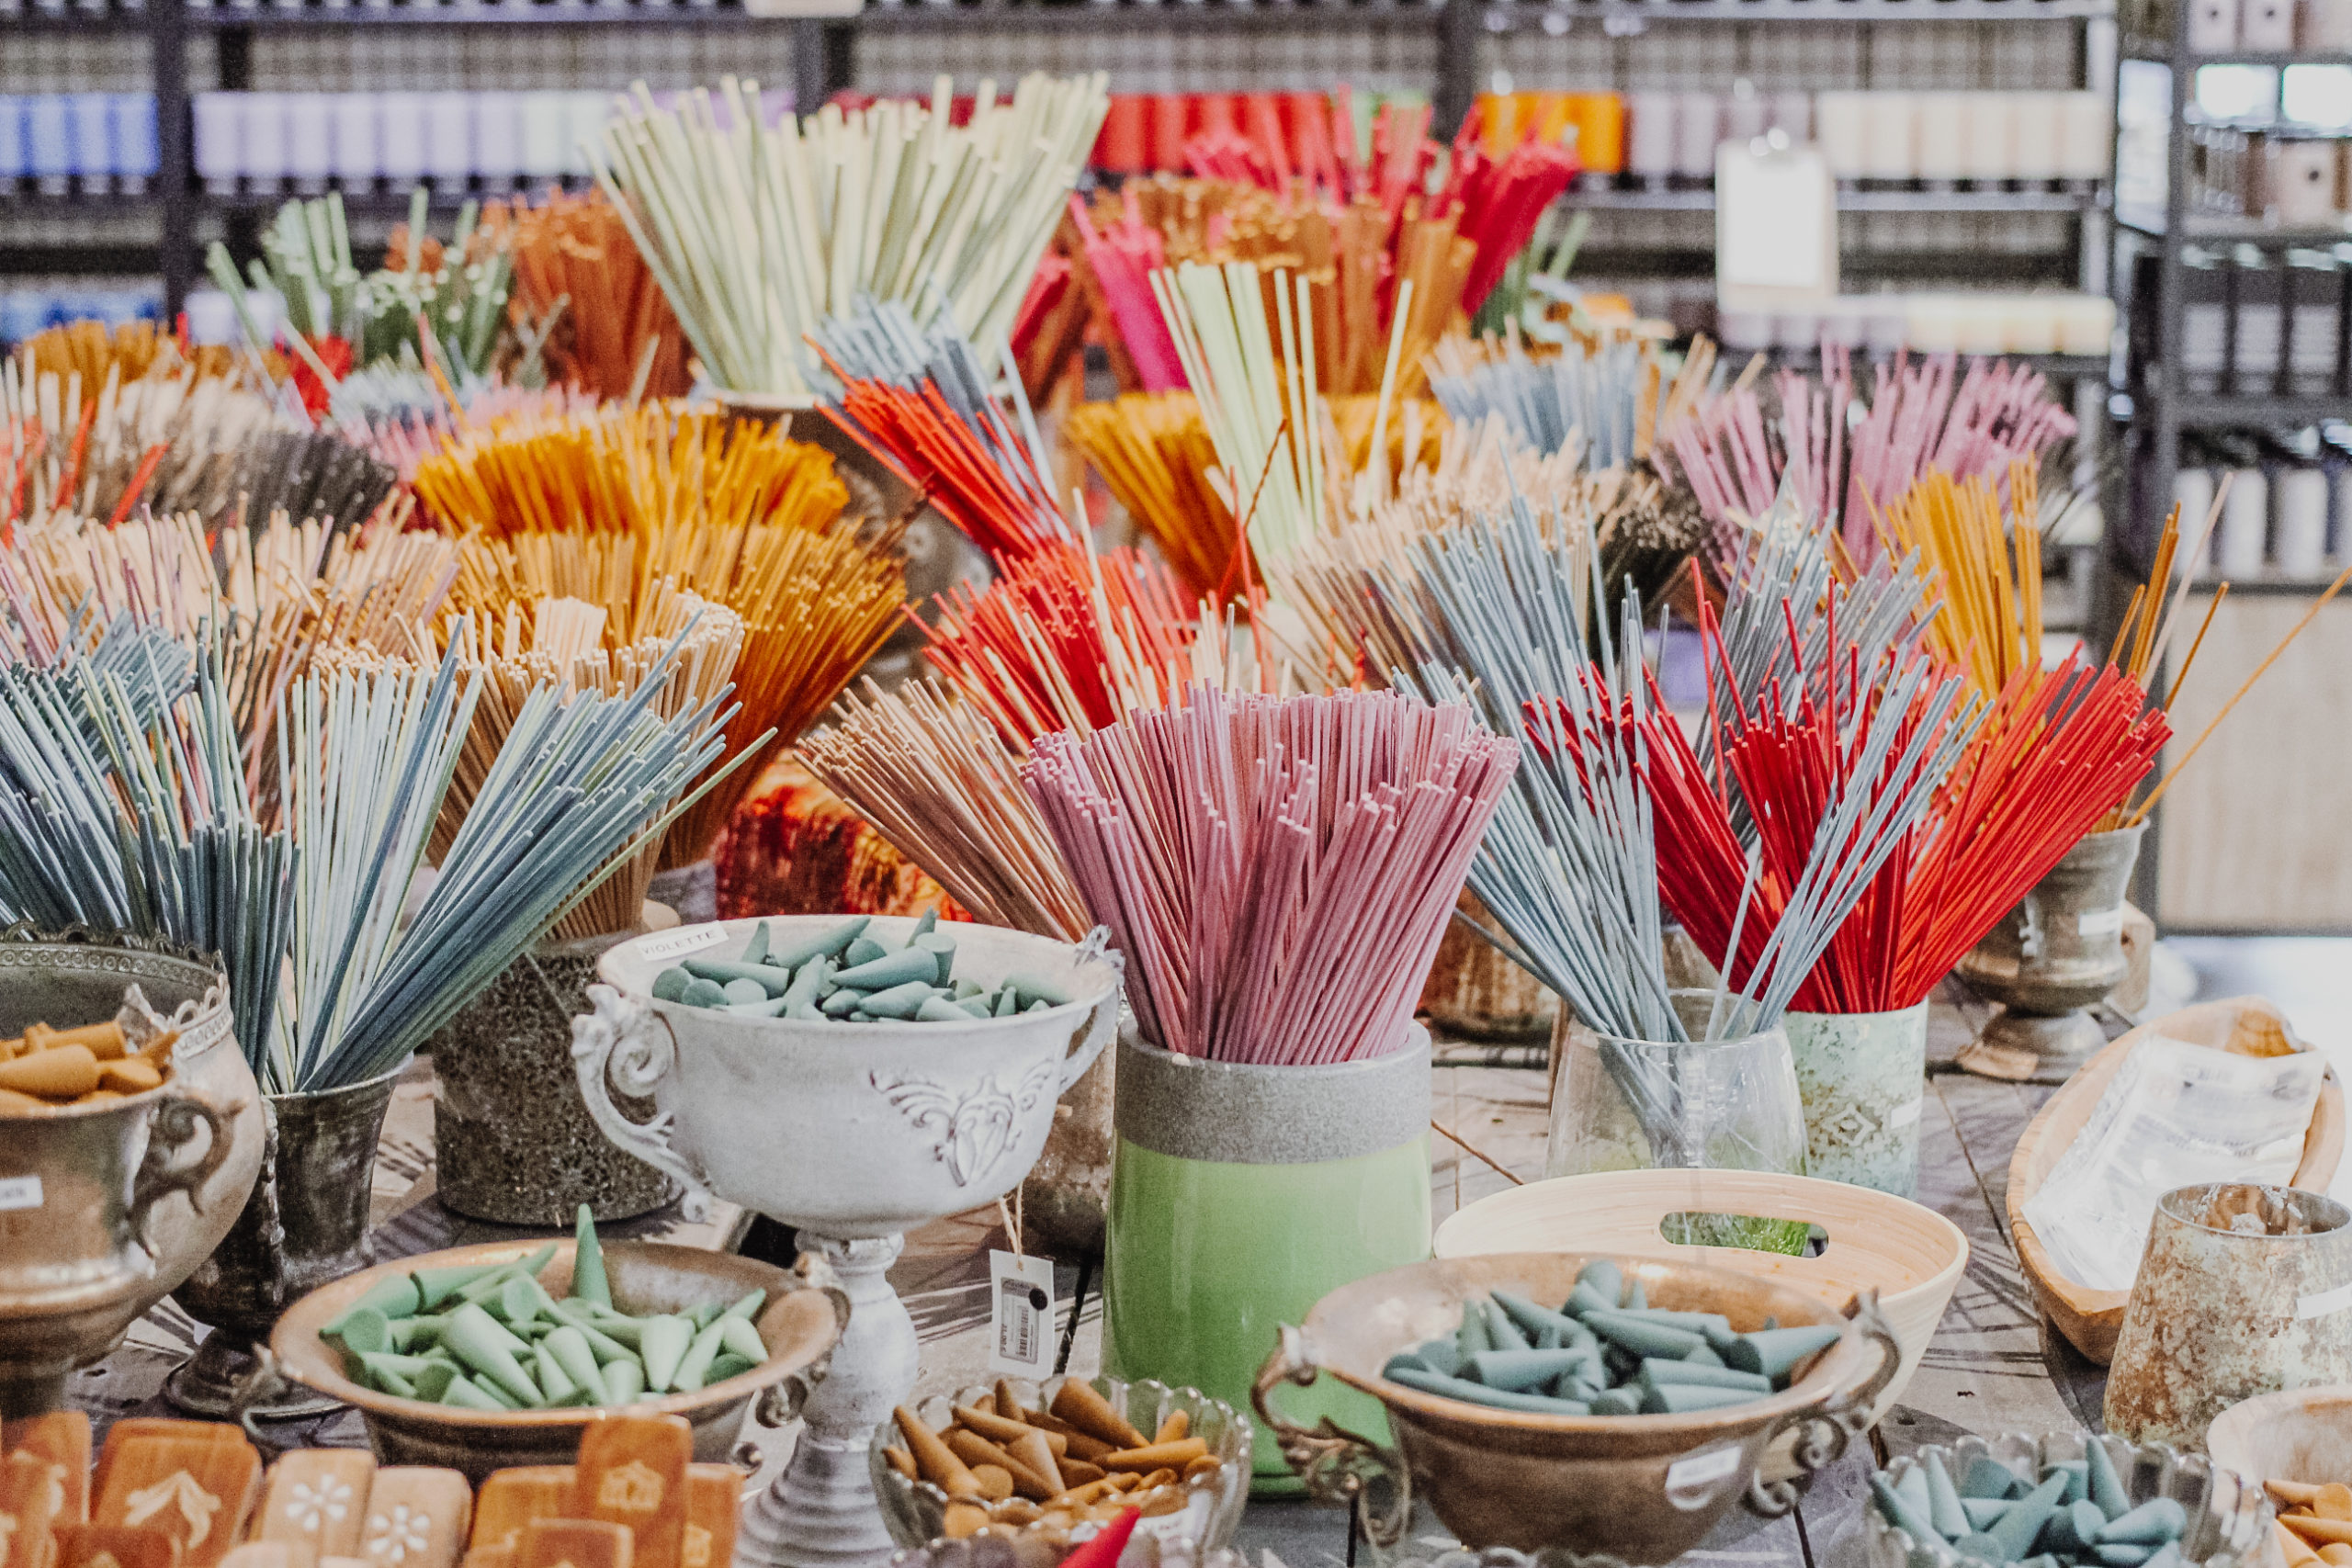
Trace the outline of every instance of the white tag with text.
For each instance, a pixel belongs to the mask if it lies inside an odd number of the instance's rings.
[[[0,1179],[0,1213],[40,1208],[45,1201],[41,1179],[38,1176],[24,1176]]]
[[[721,925],[705,924],[643,939],[636,946],[637,954],[646,959],[656,961],[682,956],[718,945],[726,940],[727,932]]]
[[[1052,1260],[1039,1256],[1017,1257],[1005,1251],[990,1250],[990,1318],[989,1370],[992,1372],[1044,1377],[1049,1370],[1052,1358],[1055,1287]]]

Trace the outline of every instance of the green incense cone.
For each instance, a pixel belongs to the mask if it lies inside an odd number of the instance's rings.
[[[1668,1383],[1650,1387],[1643,1400],[1641,1408],[1651,1414],[1685,1414],[1753,1402],[1762,1396],[1754,1391],[1702,1385]]]
[[[1500,1350],[1532,1349],[1532,1340],[1519,1329],[1507,1314],[1490,1302],[1480,1303],[1487,1321],[1488,1339],[1495,1348]]]
[[[764,964],[768,959],[770,942],[770,930],[766,920],[761,920],[756,926],[744,952],[740,955],[740,962],[750,964]]]
[[[1622,1314],[1595,1312],[1586,1314],[1585,1325],[1598,1335],[1639,1357],[1679,1358],[1705,1342],[1698,1333]],[[1757,1367],[1743,1367],[1739,1370],[1757,1371]]]
[[[2130,1512],[2132,1506],[2128,1493],[2103,1443],[2093,1437],[2086,1442],[2086,1460],[2088,1498],[2110,1519],[2118,1518]]]
[[[800,965],[784,994],[783,999],[787,1005],[787,1010],[795,1007],[813,1005],[820,996],[820,987],[830,972],[830,960],[821,956],[811,959]]]
[[[1980,1498],[1962,1496],[1960,1502],[1970,1531],[1982,1530],[1999,1518],[2014,1506],[2010,1500],[2003,1498]]]
[[[492,1397],[463,1376],[451,1378],[441,1397],[441,1403],[457,1407],[489,1412],[503,1412],[512,1407]]]
[[[850,942],[842,955],[842,966],[857,966],[887,956],[888,950],[871,938],[861,936]]]
[[[925,1002],[934,998],[935,993],[928,979],[902,983],[867,995],[863,1003],[864,1010],[877,1018],[911,1020]]]
[[[1989,1535],[1982,1532],[1963,1537],[1951,1543],[1951,1551],[1959,1556],[1989,1564],[1997,1564],[2005,1562],[1999,1542]]]
[[[1488,1387],[1523,1393],[1552,1382],[1581,1362],[1581,1358],[1574,1351],[1532,1348],[1495,1350],[1479,1353],[1472,1358],[1474,1380]]]
[[[387,1366],[369,1367],[363,1365],[361,1380],[379,1392],[404,1398],[417,1398],[417,1392],[413,1384],[394,1368]],[[361,1357],[362,1361],[381,1360],[380,1357]]]
[[[411,1380],[419,1399],[434,1403],[447,1403],[447,1391],[462,1374],[457,1367],[446,1361],[433,1360],[426,1362],[421,1371]]]
[[[1988,1456],[1979,1456],[1973,1463],[1959,1488],[1963,1498],[1997,1499],[2013,1499],[2023,1495],[2027,1488],[2014,1472]]]
[[[337,1320],[342,1325],[338,1336],[345,1349],[354,1354],[389,1352],[392,1349],[389,1323],[382,1312],[371,1307],[358,1307],[345,1313]]]
[[[727,1306],[720,1315],[727,1318],[737,1319],[751,1323],[765,1302],[766,1292],[763,1288],[754,1288]]]
[[[1028,1009],[1042,1001],[1049,1007],[1067,1005],[1071,998],[1065,988],[1028,973],[1017,973],[1006,976],[1001,984],[1017,993],[1022,1008]]]
[[[2052,1462],[2042,1467],[2039,1478],[2041,1482],[2062,1473],[2067,1477],[2069,1484],[2067,1493],[2062,1499],[2062,1504],[2069,1504],[2087,1500],[2087,1466],[2084,1461]]]
[[[724,1352],[713,1361],[705,1387],[719,1383],[754,1369],[759,1364],[736,1354]]]
[[[929,985],[937,974],[934,956],[920,950],[903,950],[899,953],[841,970],[835,976],[838,985],[869,991],[899,987],[917,980]]]
[[[2044,1551],[2072,1554],[2081,1552],[2097,1544],[2107,1519],[2095,1504],[2084,1501],[2063,1505],[2052,1512],[2038,1539]]]
[[[645,1392],[643,1370],[636,1360],[622,1360],[606,1363],[603,1369],[609,1395],[609,1404],[627,1405],[641,1398]]]
[[[556,1359],[543,1340],[535,1349],[533,1371],[546,1404],[553,1406],[576,1403],[582,1398],[582,1389]]]
[[[1645,1386],[1682,1385],[1729,1388],[1761,1394],[1772,1392],[1770,1381],[1758,1375],[1727,1369],[1703,1366],[1679,1359],[1651,1358],[1645,1359],[1639,1375]],[[1955,1496],[1953,1515],[1957,1516],[1957,1500]]]
[[[861,938],[869,922],[869,917],[859,916],[820,934],[805,939],[802,942],[771,954],[767,962],[773,965],[797,970],[817,958],[838,959]]]
[[[760,982],[744,978],[738,978],[723,982],[722,991],[729,1007],[769,1006],[771,999],[767,987]]]
[[[991,1008],[991,1017],[1006,1017],[1014,1015],[1018,1006],[1018,994],[1008,988],[998,993]]]
[[[488,1380],[491,1384],[525,1404],[537,1404],[540,1393],[523,1369],[498,1325],[478,1303],[465,1303],[451,1313],[442,1339],[471,1372]]]
[[[512,1266],[503,1264],[481,1264],[466,1266],[416,1270],[411,1275],[419,1291],[419,1310],[429,1312],[467,1287],[491,1275],[505,1272]]]
[[[922,1000],[913,1016],[916,1021],[922,1021],[961,1023],[971,1020],[976,1016],[962,1004],[930,995]]]
[[[1932,1501],[1924,1472],[1915,1464],[1895,1483],[1898,1493],[1920,1514],[1932,1519]]]
[[[726,1314],[718,1321],[722,1352],[741,1357],[758,1364],[766,1360],[769,1352],[756,1327],[748,1320]]]
[[[462,1286],[445,1304],[450,1305],[483,1303],[495,1297],[508,1280],[522,1271],[519,1263],[511,1262],[497,1267]]]
[[[569,1299],[608,1307],[612,1303],[608,1276],[590,1207],[584,1201],[578,1206],[575,1229],[575,1255]]]
[[[390,1353],[371,1353],[361,1354],[356,1359],[370,1375],[387,1370],[412,1382],[425,1369],[435,1363],[423,1357]]]
[[[571,1302],[559,1303],[556,1314],[559,1324],[580,1329],[601,1365],[618,1360],[636,1360],[638,1357],[635,1349],[626,1341],[614,1337],[608,1331],[617,1325],[597,1323],[580,1312]]]
[[[1476,1301],[1464,1301],[1463,1308],[1463,1316],[1456,1334],[1457,1348],[1465,1362],[1477,1353],[1496,1348],[1488,1335],[1486,1314]]]
[[[1605,1298],[1589,1285],[1579,1282],[1572,1291],[1562,1310],[1564,1314],[1581,1320],[1595,1312],[1614,1312],[1618,1309],[1615,1302]]]
[[[1623,1314],[1635,1316],[1699,1333],[1703,1337],[1709,1328],[1729,1329],[1728,1320],[1719,1314],[1679,1311],[1657,1308],[1629,1308],[1619,1309]]]
[[[1639,1280],[1634,1280],[1627,1284],[1623,1303],[1623,1310],[1643,1311],[1647,1309],[1647,1302],[1645,1288]]]
[[[387,1326],[393,1352],[407,1354],[428,1348],[436,1341],[441,1325],[438,1317],[420,1315],[393,1320]]]
[[[711,1324],[696,1333],[673,1376],[670,1387],[676,1392],[689,1392],[702,1388],[707,1378],[709,1367],[719,1352],[724,1332],[715,1319]]]
[[[789,985],[792,978],[790,972],[763,964],[746,964],[731,961],[691,958],[684,961],[684,968],[699,979],[722,986],[736,980],[748,980],[759,986],[765,996],[780,996]]]
[[[2157,1497],[2142,1504],[2107,1523],[2097,1537],[2100,1545],[2123,1543],[2149,1546],[2177,1540],[2187,1526],[2185,1507],[2172,1497]]]
[[[909,944],[910,950],[928,953],[933,956],[935,966],[934,984],[946,985],[952,983],[956,947],[954,938],[935,932],[916,936]]]
[[[910,932],[910,940],[932,933],[937,927],[937,909],[933,908],[922,910]]]
[[[371,1308],[388,1320],[407,1318],[414,1314],[420,1307],[417,1285],[410,1276],[401,1275],[386,1280],[372,1288],[320,1331],[322,1336],[340,1337],[344,1325],[356,1311]]]
[[[512,1411],[526,1408],[525,1404],[490,1380],[484,1379],[474,1383],[477,1389],[504,1410]]]
[[[1969,1533],[1973,1527],[1967,1518],[1956,1488],[1939,1455],[1930,1449],[1923,1457],[1930,1503],[1929,1517],[1936,1529],[1949,1539]]]
[[[1403,1368],[1393,1381],[1423,1393],[1488,1407],[1552,1415],[1581,1415],[1589,1412],[1566,1401],[1491,1388],[1473,1382]]]
[[[1799,1362],[1839,1339],[1841,1329],[1829,1324],[1789,1328],[1761,1330],[1743,1336],[1736,1348],[1724,1352],[1726,1362],[1738,1370],[1759,1373],[1781,1384]]]
[[[1870,1478],[1870,1484],[1877,1507],[1889,1524],[1912,1537],[1917,1544],[1931,1547],[1947,1544],[1945,1538],[1934,1529],[1928,1518],[1899,1493],[1883,1473],[1873,1473]],[[2005,1562],[2007,1558],[1994,1558],[1995,1562]]]
[[[845,1018],[854,1011],[861,1010],[866,994],[863,991],[844,987],[834,991],[823,1001],[820,1010],[825,1017],[838,1019]]]
[[[659,972],[650,988],[652,996],[657,999],[673,1002],[682,1002],[694,978],[683,966],[673,965]]]
[[[694,1305],[684,1314],[697,1335],[718,1318],[722,1310],[720,1304],[715,1302],[705,1302]]]
[[[690,1320],[682,1315],[662,1314],[644,1318],[639,1348],[648,1389],[658,1393],[670,1391],[679,1365],[692,1342],[693,1331]]]
[[[1721,1369],[1724,1367],[1724,1359],[1714,1349],[1711,1343],[1702,1345],[1681,1359],[1685,1362],[1692,1365]]]
[[[1611,1388],[1597,1393],[1589,1403],[1590,1415],[1609,1416],[1629,1416],[1641,1413],[1641,1402],[1635,1391],[1623,1388]]]
[[[1460,1376],[1467,1362],[1456,1339],[1450,1336],[1429,1340],[1408,1353],[1416,1356],[1432,1371],[1442,1375]]]
[[[481,1303],[495,1316],[517,1331],[536,1319],[539,1311],[539,1301],[544,1292],[538,1291],[536,1280],[518,1273],[507,1279],[494,1297]]]
[[[1442,1375],[1415,1353],[1408,1351],[1393,1355],[1384,1366],[1381,1376],[1394,1382],[1398,1369],[1411,1371]]]
[[[2065,1476],[2059,1475],[2043,1482],[1984,1533],[2001,1544],[2003,1555],[1998,1562],[2015,1561],[2029,1555],[2050,1515],[2061,1505],[2068,1483]]]
[[[679,1000],[682,1005],[701,1008],[718,1008],[726,1005],[727,998],[723,985],[717,981],[698,977],[690,980],[682,992]]]
[[[2091,1549],[2090,1557],[2103,1568],[2139,1568],[2153,1557],[2156,1549],[2153,1546],[2121,1542],[2102,1542]]]
[[[552,1359],[570,1382],[591,1403],[601,1405],[608,1402],[609,1388],[586,1334],[574,1325],[563,1325],[555,1329],[538,1347],[538,1354]]]
[[[1582,1333],[1581,1325],[1574,1319],[1552,1311],[1527,1298],[1511,1292],[1498,1291],[1492,1292],[1492,1298],[1527,1335],[1537,1335],[1548,1328],[1561,1335],[1564,1341],[1577,1337]]]
[[[1562,1333],[1558,1325],[1546,1324],[1534,1333],[1533,1348],[1540,1350],[1550,1350],[1561,1348],[1563,1340]]]

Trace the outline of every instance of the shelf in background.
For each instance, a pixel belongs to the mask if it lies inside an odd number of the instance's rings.
[[[2073,213],[2096,209],[2105,205],[2099,190],[1917,189],[1892,186],[1879,187],[1840,186],[1836,196],[1840,213],[1941,212]],[[1569,190],[1563,198],[1567,205],[1600,210],[1650,211],[1713,211],[1715,200],[1711,187],[1672,188],[1615,188]]]
[[[869,5],[862,13],[831,17],[754,17],[737,5],[611,4],[568,0],[506,0],[493,5],[469,0],[452,5],[197,6],[188,10],[191,27],[220,30],[407,27],[511,27],[587,28],[623,25],[723,29],[789,27],[805,21],[876,30],[1017,29],[1029,27],[1099,30],[1141,26],[1229,30],[1314,29],[1323,28],[1434,28],[1442,8],[1421,3],[1244,5],[1174,0],[1162,4],[1042,4],[1031,3]]]
[[[2190,215],[2183,240],[2194,243],[2247,243],[2260,246],[2284,246],[2302,244],[2327,244],[2352,241],[2352,216],[2331,227],[2296,228],[2265,226],[2260,220]],[[2116,220],[2132,231],[2154,238],[2164,238],[2165,231],[2164,214],[2135,209],[2119,209]]]
[[[2120,51],[2125,58],[2171,64],[2177,61],[2193,67],[2214,65],[2286,66],[2302,64],[2352,64],[2352,51],[2231,51],[2210,52],[2185,50],[2176,56],[2169,40],[2131,37],[2123,41]]]
[[[94,34],[148,31],[151,17],[143,11],[112,9],[96,12],[70,8],[57,11],[28,7],[16,11],[0,11],[0,39],[16,34]]]
[[[2283,397],[2193,393],[2180,395],[2176,403],[2177,421],[2182,428],[2212,429],[2268,427],[2295,428],[2326,423],[2352,421],[2352,396],[2297,395]],[[2143,400],[2153,403],[2157,400],[2143,395]]]
[[[1488,4],[1484,10],[1485,27],[1493,33],[1544,27],[1546,17],[1596,21],[1634,28],[1652,22],[1743,23],[1760,22],[1868,23],[1915,21],[2065,21],[2112,17],[2117,9],[2112,0],[1527,0],[1514,4]]]
[[[2010,364],[2026,366],[2052,379],[2094,378],[2104,380],[2109,372],[2111,361],[2109,355],[2074,355],[2052,354],[1980,354],[1962,352],[1955,355],[1962,366],[1976,360],[1998,359]],[[1728,362],[1744,363],[1754,353],[1761,352],[1772,365],[1799,369],[1817,369],[1821,356],[1818,349],[1773,347],[1761,350],[1737,349],[1724,344],[1722,356]],[[1891,364],[1895,356],[1890,353],[1858,349],[1851,351],[1850,363],[1858,373],[1874,366]],[[1905,351],[1911,363],[1916,364],[1934,356],[1930,351],[1912,348]]]
[[[497,5],[200,7],[190,7],[187,14],[190,28],[220,31],[403,28],[535,27],[541,28],[593,28],[605,26],[680,27],[720,29],[784,27],[806,18],[763,18],[751,17],[738,6],[536,4],[522,2]]]
[[[289,201],[322,198],[329,191],[286,191],[223,193],[199,189],[191,198],[198,209],[225,213],[253,212],[271,214]],[[456,213],[468,200],[480,203],[528,197],[536,199],[552,182],[535,180],[526,186],[487,191],[428,189],[428,210],[436,214]],[[349,217],[404,219],[410,209],[412,197],[407,189],[361,192],[341,191],[343,208]],[[575,176],[562,183],[567,189],[578,194],[594,185],[588,176]]]

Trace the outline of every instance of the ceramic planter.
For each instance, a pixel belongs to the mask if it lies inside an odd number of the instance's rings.
[[[647,1213],[677,1197],[682,1188],[668,1174],[620,1149],[601,1133],[581,1094],[571,1059],[571,1018],[589,1010],[586,991],[603,953],[641,931],[565,942],[549,942],[519,957],[433,1039],[431,1053],[440,1086],[435,1107],[437,1195],[442,1204],[461,1214],[508,1224],[569,1227],[583,1201],[600,1223]],[[618,1107],[632,1122],[649,1121],[654,1109],[646,1100],[622,1100]]]
[[[1962,1066],[1984,1076],[2020,1080],[2045,1077],[2058,1082],[2105,1044],[2105,1036],[2085,1010],[2126,978],[2130,965],[2121,942],[2124,898],[2145,825],[2086,836],[1961,962],[1955,972],[1968,986],[2005,1007],[1960,1058]]]
[[[1427,1258],[1430,1235],[1430,1051],[1427,1032],[1414,1025],[1403,1048],[1374,1060],[1312,1067],[1252,1066],[1179,1056],[1148,1044],[1130,1025],[1118,1039],[1116,1127],[1104,1280],[1104,1366],[1112,1377],[1196,1388],[1241,1410],[1283,1323],[1297,1323],[1328,1292],[1368,1275]],[[1378,1425],[1378,1406],[1353,1391],[1322,1389],[1303,1404],[1362,1427]],[[1270,1435],[1261,1426],[1253,1461],[1259,1492],[1297,1490]]]
[[[1788,1039],[1804,1114],[1806,1142],[1805,1175],[1871,1188],[1909,1199],[1917,1190],[1918,1127],[1923,1106],[1928,1002],[1911,1008],[1874,1013],[1785,1013],[1781,1026]]]

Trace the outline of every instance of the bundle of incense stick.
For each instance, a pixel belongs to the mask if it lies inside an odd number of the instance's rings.
[[[530,608],[510,602],[503,624],[477,632],[471,620],[459,618],[446,627],[468,672],[481,672],[481,691],[428,846],[429,859],[442,861],[496,766],[497,759],[533,693],[545,686],[567,698],[584,691],[610,698],[628,696],[659,673],[664,680],[649,711],[664,721],[726,696],[743,642],[743,622],[732,611],[662,582],[644,619],[644,636],[616,649],[605,646],[605,610],[578,600],[543,599]],[[554,927],[557,936],[571,941],[628,931],[637,927],[659,857],[658,842],[629,854],[627,865],[602,881]]]
[[[990,390],[992,379],[968,343],[946,326],[925,333],[900,305],[867,303],[852,318],[835,318],[810,341],[844,388],[838,403],[846,418],[916,481],[931,505],[1000,562],[1069,543],[1073,535],[1054,498],[1051,467],[1018,375],[1006,376],[1003,407]]]
[[[1876,394],[1860,415],[1846,352],[1833,345],[1821,379],[1786,369],[1777,374],[1778,415],[1769,420],[1751,385],[1760,359],[1730,389],[1698,404],[1666,428],[1674,460],[1709,520],[1722,526],[1761,514],[1785,480],[1806,510],[1829,521],[1856,561],[1869,561],[1877,548],[1874,511],[1929,469],[2001,482],[2018,459],[2038,462],[2075,434],[2075,419],[2050,397],[2044,378],[2027,367],[1978,359],[1961,376],[1951,354],[1935,355],[1914,365],[1905,355],[1878,371]]]
[[[282,432],[261,434],[243,446],[235,485],[247,518],[258,521],[277,513],[324,520],[345,527],[363,523],[392,497],[399,477],[397,469],[332,431]]]
[[[615,209],[601,192],[580,197],[554,190],[535,203],[493,203],[484,217],[484,229],[500,235],[513,260],[514,278],[508,309],[510,320],[522,324],[552,320],[556,326],[544,353],[545,372],[553,382],[572,385],[601,398],[680,398],[691,389],[684,338],[675,315]]]
[[[494,378],[457,388],[458,401],[455,408],[424,374],[381,365],[349,374],[338,387],[331,412],[343,437],[393,468],[406,485],[423,464],[466,431],[506,422],[553,421],[595,413],[601,400],[594,393],[573,387],[525,388]]]
[[[1146,1038],[1170,1052],[1228,1061],[1302,1066],[1366,1059],[1402,1048],[1418,993],[1485,827],[1509,788],[1520,747],[1482,729],[1466,705],[1431,706],[1396,694],[1232,698],[1203,686],[1170,711],[1137,715],[1083,741],[1065,733],[1044,738],[1022,774],[1093,915],[1128,961],[1129,994]]]
[[[930,106],[886,100],[844,114],[838,107],[760,127],[757,84],[724,79],[718,105],[698,90],[673,112],[659,109],[641,82],[593,152],[597,178],[673,306],[705,373],[719,386],[753,393],[805,393],[813,386],[800,345],[828,315],[848,316],[861,297],[905,304],[925,326],[944,318],[992,364],[1002,349],[1036,266],[1109,107],[1102,77],[1058,80],[1033,73],[1003,103],[985,80],[967,123],[952,124],[950,80],[940,77]]]
[[[1152,539],[1193,596],[1238,590],[1250,574],[1244,539],[1230,510],[1205,476],[1217,465],[1217,455],[1191,392],[1125,394],[1114,400],[1080,404],[1063,419],[1062,433],[1103,478],[1114,499]]]
[[[1456,422],[1472,424],[1489,415],[1500,416],[1518,438],[1543,452],[1560,452],[1575,438],[1587,466],[1601,469],[1648,459],[1657,430],[1699,396],[1703,378],[1702,355],[1693,355],[1673,367],[1662,363],[1654,340],[1616,330],[1569,342],[1538,359],[1514,333],[1508,339],[1446,338],[1429,355],[1430,392]]]
[[[132,933],[220,955],[231,985],[237,1037],[249,1060],[259,1060],[271,1036],[280,967],[290,930],[295,850],[287,830],[265,831],[244,790],[236,731],[212,660],[169,638],[142,634],[124,616],[88,653],[49,667],[0,664],[0,917],[53,931],[75,927]],[[111,658],[110,643],[138,642],[130,657]]]
[[[288,424],[270,395],[243,386],[242,377],[202,375],[191,367],[162,367],[136,379],[122,380],[117,366],[98,387],[85,387],[78,371],[37,370],[28,354],[0,361],[0,521],[64,512],[119,521],[143,504],[160,511],[194,510],[210,521],[235,504],[241,452],[253,439]]]
[[[159,375],[175,376],[191,368],[199,378],[226,377],[237,372],[235,355],[226,345],[190,345],[149,321],[132,321],[112,326],[86,319],[51,328],[25,340],[18,352],[29,359],[32,375],[54,374],[62,380],[78,379],[82,399],[95,399],[110,380],[125,385]],[[282,360],[275,368],[283,375]]]
[[[297,682],[288,694],[281,790],[300,855],[294,884],[294,926],[285,997],[263,1077],[269,1088],[313,1089],[362,1081],[399,1065],[582,899],[594,880],[656,841],[680,792],[720,754],[717,698],[664,719],[654,713],[668,677],[661,664],[626,698],[537,686],[515,712],[510,732],[413,919],[398,918],[466,739],[484,676],[466,676],[456,648],[435,667],[343,654]]]
[[[1020,753],[1008,745],[998,724],[975,704],[954,696],[934,680],[925,678],[888,693],[869,680],[864,696],[843,695],[831,723],[803,739],[797,753],[813,773],[978,919],[1074,942],[1092,926],[1044,820],[1019,782]]]

